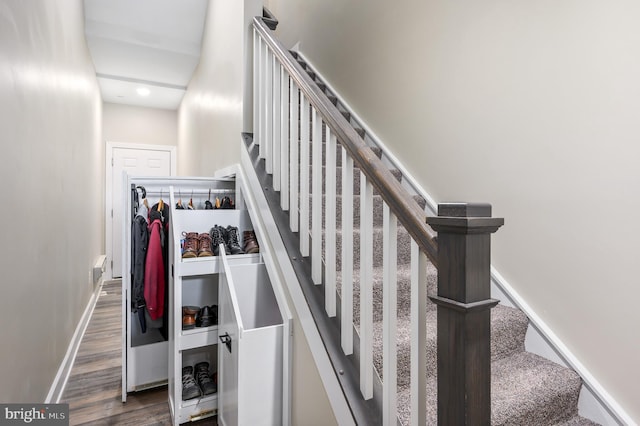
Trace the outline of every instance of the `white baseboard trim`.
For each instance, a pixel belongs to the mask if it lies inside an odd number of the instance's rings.
[[[104,280],[100,278],[79,321],[68,347],[67,351],[54,379],[44,402],[45,404],[52,403],[59,403],[64,391],[70,374],[81,342],[92,315],[103,286]]]
[[[584,417],[606,426],[615,425],[638,426],[633,420],[568,349],[543,321],[498,272],[492,266],[491,275],[492,297],[501,300],[501,304],[518,308],[524,312],[530,320],[525,344],[526,350],[537,354],[574,370],[580,375],[584,383],[581,391],[579,403],[579,413]],[[426,209],[427,215],[437,215],[437,203],[411,175],[401,163],[355,111],[340,95],[324,77],[322,81],[338,100],[343,107],[350,112],[352,119],[365,130],[367,138],[380,148],[389,162],[402,173],[402,176],[415,191],[426,200]],[[295,51],[316,71],[314,64],[298,50]]]

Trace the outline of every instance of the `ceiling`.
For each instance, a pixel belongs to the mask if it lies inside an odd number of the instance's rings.
[[[202,35],[209,0],[84,0],[85,12],[85,35],[95,68],[103,100],[107,102],[174,110],[178,108],[193,73],[199,61]],[[137,93],[140,88],[148,88],[148,94],[144,96]]]

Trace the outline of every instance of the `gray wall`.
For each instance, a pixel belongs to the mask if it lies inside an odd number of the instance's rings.
[[[640,3],[620,0],[600,1],[425,1],[283,0],[269,0],[268,5],[281,22],[277,31],[289,47],[299,42],[301,50],[437,201],[485,201],[493,204],[495,215],[507,218],[505,226],[493,238],[493,263],[506,279],[582,363],[636,421],[640,421],[637,385],[640,379],[637,362],[640,357],[640,310],[635,306],[640,297],[637,272],[640,199],[640,127]]]
[[[178,137],[177,124],[177,111],[173,110],[159,109],[111,103],[103,103],[103,119],[102,124],[104,141],[137,144],[145,144],[177,146]]]
[[[0,248],[1,291],[0,304],[0,402],[39,402],[44,400],[93,289],[91,269],[96,258],[103,250],[104,150],[101,140],[101,100],[90,57],[84,40],[82,2],[78,0],[51,2],[4,1],[0,3],[0,141],[2,148],[2,164],[0,171],[4,207],[0,211],[2,234]]]

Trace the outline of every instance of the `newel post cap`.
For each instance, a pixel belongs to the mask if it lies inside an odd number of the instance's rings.
[[[438,205],[438,217],[428,217],[427,222],[436,232],[472,234],[487,233],[492,233],[497,231],[504,223],[504,218],[491,218],[492,206],[487,203],[442,203]]]

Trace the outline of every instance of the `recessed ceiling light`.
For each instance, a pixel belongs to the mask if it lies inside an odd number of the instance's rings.
[[[150,94],[150,90],[148,88],[144,87],[140,87],[136,89],[137,94],[141,96],[147,96]]]

